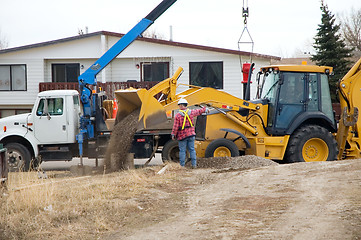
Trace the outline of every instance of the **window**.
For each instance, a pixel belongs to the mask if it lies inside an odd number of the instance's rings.
[[[26,65],[0,65],[0,91],[26,91],[27,89],[26,72]]]
[[[211,87],[217,89],[223,89],[223,62],[190,62],[190,85],[194,85],[204,87]]]
[[[328,77],[326,74],[322,74],[320,75],[321,85],[321,96],[322,112],[325,113],[332,121],[334,118],[333,114],[332,103],[330,93],[329,83],[328,81]]]
[[[55,82],[78,82],[78,78],[80,74],[80,64],[76,63],[77,64],[52,64],[52,81]]]
[[[80,103],[79,99],[79,96],[78,95],[74,95],[73,98],[73,102],[75,106],[79,106],[79,101]]]
[[[304,84],[306,78],[305,73],[299,72],[283,72],[281,76],[281,81],[279,87],[279,101],[275,110],[275,128],[279,130],[288,129],[289,127],[299,114],[304,111],[305,88]]]
[[[317,111],[319,110],[318,101],[318,80],[319,73],[311,73],[309,74],[308,89],[308,106],[307,111]]]
[[[304,85],[305,75],[304,73],[292,72],[283,72],[283,82],[280,89],[279,99],[279,103],[284,104],[303,104],[304,98]]]
[[[152,62],[150,63],[142,63],[142,81],[161,81],[165,79],[169,78],[169,62]]]
[[[50,116],[57,115],[62,115],[63,113],[63,98],[50,98],[48,99],[41,99],[39,103],[39,105],[36,112],[37,116],[43,116],[49,114]]]
[[[268,113],[268,121],[267,126],[271,128],[274,124],[274,117],[276,105],[277,90],[279,83],[280,77],[279,73],[271,72],[266,72],[264,75],[263,84],[263,88],[261,93],[262,99],[267,99],[269,100]]]

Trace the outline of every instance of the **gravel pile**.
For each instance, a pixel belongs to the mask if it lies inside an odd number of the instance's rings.
[[[279,164],[271,160],[256,156],[252,155],[244,155],[246,156],[232,157],[225,157],[203,158],[197,158],[197,164],[199,168],[204,168],[227,169],[232,169],[243,170],[256,168],[266,166],[277,165]]]

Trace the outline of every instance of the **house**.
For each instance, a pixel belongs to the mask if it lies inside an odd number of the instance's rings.
[[[115,59],[96,77],[99,82],[136,82],[159,81],[172,76],[179,66],[184,67],[184,72],[178,82],[184,84],[189,84],[213,87],[227,92],[241,98],[243,92],[242,83],[241,62],[249,61],[251,54],[256,69],[264,65],[269,65],[272,60],[280,60],[278,57],[219,48],[148,38],[138,38]],[[121,38],[123,34],[101,31],[57,40],[0,50],[0,117],[3,117],[24,112],[29,112],[39,91],[39,84],[49,83],[57,84],[77,82],[77,77],[81,74],[115,43]],[[255,76],[253,76],[251,96],[255,95]],[[178,90],[185,90],[187,86],[182,86]]]

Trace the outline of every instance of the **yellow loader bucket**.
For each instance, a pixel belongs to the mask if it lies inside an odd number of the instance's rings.
[[[115,91],[115,95],[118,102],[118,112],[116,122],[120,121],[136,109],[140,108],[139,122],[138,126],[138,130],[148,128],[166,121],[167,119],[166,113],[163,106],[150,94],[148,90],[144,89],[127,89],[125,90],[119,90]]]
[[[156,126],[167,121],[167,117],[166,112],[164,106],[164,102],[172,102],[177,100],[176,93],[177,80],[181,75],[183,71],[183,68],[179,67],[171,78],[166,79],[162,81],[148,90],[144,89],[134,89],[132,88],[124,90],[119,90],[115,91],[115,95],[118,102],[118,112],[117,116],[116,123],[120,121],[127,116],[136,109],[140,108],[139,122],[138,126],[138,130],[148,128],[148,129]],[[162,99],[162,103],[156,100],[155,96],[160,93],[167,98],[163,100]]]

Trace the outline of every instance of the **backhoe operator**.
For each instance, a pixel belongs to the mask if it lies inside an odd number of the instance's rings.
[[[196,168],[197,164],[196,159],[196,153],[194,145],[195,141],[195,136],[194,117],[200,115],[206,111],[205,107],[198,109],[191,110],[187,108],[188,103],[186,99],[179,99],[178,104],[180,111],[176,114],[172,131],[171,135],[173,140],[178,139],[179,151],[180,165],[184,167],[185,165],[186,149],[188,148],[190,155],[191,160],[192,168]]]

